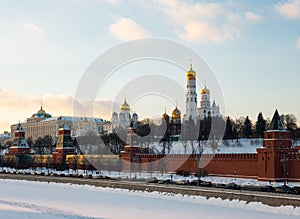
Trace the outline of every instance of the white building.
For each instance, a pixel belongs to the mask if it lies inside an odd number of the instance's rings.
[[[126,131],[129,126],[130,126],[131,122],[134,123],[138,122],[138,116],[135,112],[131,117],[130,110],[131,110],[130,106],[127,102],[125,98],[124,101],[120,108],[120,110],[119,115],[117,112],[113,112],[112,115],[111,123],[112,129],[114,129],[118,127],[121,127],[125,129]]]
[[[210,90],[205,86],[200,92],[200,105],[198,109],[197,106],[197,102],[196,81],[196,73],[192,68],[192,64],[190,64],[190,68],[186,73],[187,84],[186,97],[186,113],[183,118],[184,121],[188,120],[191,117],[196,125],[198,119],[203,120],[204,118],[211,117],[219,117],[221,116],[219,107],[220,106],[216,105],[215,100],[211,105],[210,96]]]
[[[221,116],[219,108],[216,104],[214,99],[212,104],[211,106],[210,95],[210,91],[206,86],[201,90],[200,95],[200,106],[198,109],[198,113],[200,120],[203,120],[204,118],[211,117],[219,117]]]

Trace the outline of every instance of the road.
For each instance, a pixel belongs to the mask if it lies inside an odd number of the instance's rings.
[[[98,187],[105,187],[126,189],[131,190],[146,191],[151,192],[155,191],[169,193],[189,195],[202,196],[209,198],[213,197],[217,198],[233,200],[235,199],[248,202],[261,202],[268,205],[272,206],[276,206],[287,205],[296,206],[300,207],[300,195],[271,193],[254,191],[237,190],[223,189],[224,188],[206,187],[184,186],[169,184],[151,184],[143,182],[123,180],[94,179],[87,179],[71,177],[47,176],[34,175],[12,174],[0,174],[0,179],[12,179],[19,180],[36,181],[47,182],[66,183],[84,185],[90,185]]]

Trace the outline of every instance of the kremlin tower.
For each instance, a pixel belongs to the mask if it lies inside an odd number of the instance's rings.
[[[14,134],[15,134],[15,138],[14,139],[13,144],[9,149],[9,153],[10,155],[23,154],[29,154],[30,152],[30,148],[25,138],[25,132],[21,124],[19,122],[17,129]]]

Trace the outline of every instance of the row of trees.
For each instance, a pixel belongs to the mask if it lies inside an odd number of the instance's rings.
[[[264,133],[268,128],[270,124],[271,120],[269,119],[265,119],[263,116],[262,112],[260,112],[257,117],[257,119],[255,122],[251,121],[249,117],[248,116],[244,117],[241,117],[235,120],[232,119],[228,116],[226,120],[224,139],[228,139],[251,138],[263,138]],[[286,129],[287,130],[291,132],[292,139],[299,139],[300,137],[300,130],[297,126],[297,122],[296,117],[292,114],[284,114],[286,115],[281,115],[281,118],[283,122]]]
[[[172,133],[172,124],[169,124],[167,119],[159,125],[150,122],[150,124],[139,124],[136,126],[139,139],[138,143],[144,146],[150,145],[159,141],[161,148],[152,149],[152,151],[156,151],[156,153],[165,154],[169,153],[172,148],[173,142],[178,140],[182,142],[185,148],[189,147],[189,151],[192,153],[197,153],[199,144],[196,143],[197,141],[208,140],[216,141],[224,139],[257,138],[263,138],[264,131],[267,130],[270,124],[270,119],[265,119],[261,111],[257,117],[256,121],[254,123],[248,116],[239,118],[234,120],[229,117],[225,118],[218,117],[208,118],[198,121],[196,125],[191,118],[181,124],[181,132],[179,138],[174,138],[174,133]],[[121,151],[126,142],[126,137],[127,131],[125,130],[119,129],[114,133],[112,133],[102,136],[105,145],[109,147],[113,153],[117,153]],[[296,117],[292,114],[286,114],[281,116],[286,129],[291,132],[292,140],[300,139],[300,130],[297,126],[297,122]]]

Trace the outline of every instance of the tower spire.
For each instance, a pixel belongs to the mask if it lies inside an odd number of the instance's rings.
[[[43,108],[42,109],[43,106],[43,98],[41,96],[41,111]]]
[[[190,69],[192,69],[192,59],[190,59]]]

